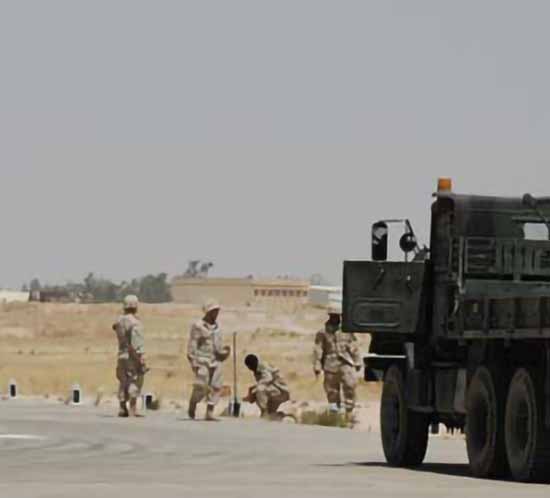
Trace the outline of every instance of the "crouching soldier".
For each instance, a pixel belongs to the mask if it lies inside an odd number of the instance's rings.
[[[209,301],[203,306],[204,318],[192,325],[189,338],[187,356],[195,376],[195,380],[189,404],[188,414],[191,419],[195,419],[197,406],[206,396],[207,402],[206,420],[216,420],[214,416],[214,409],[219,400],[223,385],[222,368],[222,362],[226,360],[230,353],[230,346],[223,346],[222,334],[217,322],[220,307],[215,301]]]
[[[119,417],[140,416],[137,411],[137,401],[141,393],[145,375],[148,370],[145,363],[143,326],[137,316],[139,302],[137,296],[129,295],[124,298],[123,307],[123,313],[113,326],[118,342],[118,355],[116,373],[119,384],[118,395],[120,406]]]
[[[351,418],[355,405],[357,378],[357,372],[361,367],[361,357],[356,338],[353,333],[345,333],[340,330],[341,316],[341,307],[332,304],[328,311],[329,318],[323,329],[316,334],[313,356],[314,372],[317,378],[324,371],[324,388],[332,411],[339,411],[341,403],[341,392],[343,392],[346,415]]]
[[[262,418],[274,418],[277,414],[278,407],[290,399],[289,391],[286,383],[277,369],[260,360],[256,355],[250,354],[245,357],[245,364],[253,373],[256,381],[256,385],[250,388],[248,396],[243,400],[252,403],[256,403],[260,409]]]

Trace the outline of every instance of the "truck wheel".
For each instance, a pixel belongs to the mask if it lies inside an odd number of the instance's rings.
[[[387,461],[390,465],[404,467],[412,467],[420,465],[423,461],[427,450],[429,419],[425,414],[416,413],[409,410],[407,404],[406,388],[402,372],[395,364],[387,371],[384,381],[381,404],[381,433],[384,452]]]
[[[466,403],[467,416],[466,433],[467,450],[471,472],[478,478],[503,477],[508,471],[506,458],[504,438],[504,413],[505,387],[496,387],[495,376],[487,367],[479,367],[476,371],[468,389]],[[500,377],[498,385],[505,384]]]
[[[506,449],[511,472],[514,479],[518,481],[550,482],[550,431],[544,428],[543,399],[543,391],[542,387],[537,388],[534,378],[527,369],[519,368],[516,372],[511,382],[506,405],[505,430]]]

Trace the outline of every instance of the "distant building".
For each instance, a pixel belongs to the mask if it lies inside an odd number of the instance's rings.
[[[30,293],[21,291],[4,290],[0,290],[0,303],[24,302],[28,302],[30,297]]]
[[[50,289],[43,289],[39,290],[31,291],[29,300],[31,301],[45,303],[43,302],[48,302],[67,303],[76,302],[75,296],[67,290],[62,288],[54,288]]]
[[[274,279],[270,280],[249,278],[196,278],[176,277],[171,283],[171,294],[175,303],[202,304],[206,298],[212,298],[218,300],[222,305],[231,306],[251,306],[260,305],[268,307],[275,305],[302,305],[307,303],[309,292],[309,282],[305,281],[288,279]]]
[[[322,308],[326,308],[332,304],[342,304],[342,287],[332,286],[311,286],[309,293],[309,303],[314,306]]]

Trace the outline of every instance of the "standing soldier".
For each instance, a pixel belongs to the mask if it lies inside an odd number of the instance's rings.
[[[214,409],[219,399],[223,383],[221,363],[230,355],[230,346],[223,346],[222,335],[217,322],[220,306],[215,302],[209,299],[203,307],[204,315],[203,319],[192,325],[189,339],[187,356],[195,376],[195,381],[189,404],[188,414],[191,419],[195,418],[197,404],[207,397],[207,405],[206,420],[214,420]]]
[[[256,380],[256,385],[250,388],[248,396],[243,400],[251,403],[256,402],[261,411],[262,418],[271,418],[276,415],[280,405],[290,399],[289,392],[287,385],[277,369],[264,362],[261,362],[257,356],[253,354],[248,354],[245,359],[245,364],[253,373]]]
[[[137,412],[137,400],[140,395],[144,380],[144,376],[147,371],[145,363],[143,326],[137,316],[139,300],[135,295],[129,295],[124,298],[123,307],[123,314],[113,326],[118,340],[118,357],[116,375],[119,382],[118,396],[120,404],[119,417],[139,416]]]
[[[314,372],[317,378],[324,371],[324,388],[332,411],[338,411],[341,404],[341,390],[344,396],[344,402],[347,416],[351,417],[355,405],[357,377],[356,371],[361,369],[361,358],[356,338],[353,334],[340,331],[341,315],[341,306],[331,305],[328,310],[329,318],[323,330],[319,331],[316,336],[313,356],[314,362]]]

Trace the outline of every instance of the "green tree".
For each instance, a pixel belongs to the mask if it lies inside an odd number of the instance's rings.
[[[138,296],[141,301],[148,303],[163,303],[172,301],[172,298],[170,290],[170,286],[167,280],[168,275],[165,273],[161,273],[157,275],[148,275],[142,278],[140,281]]]
[[[36,291],[40,291],[42,288],[41,284],[38,278],[35,278],[31,280],[30,285],[30,290],[31,292]]]

